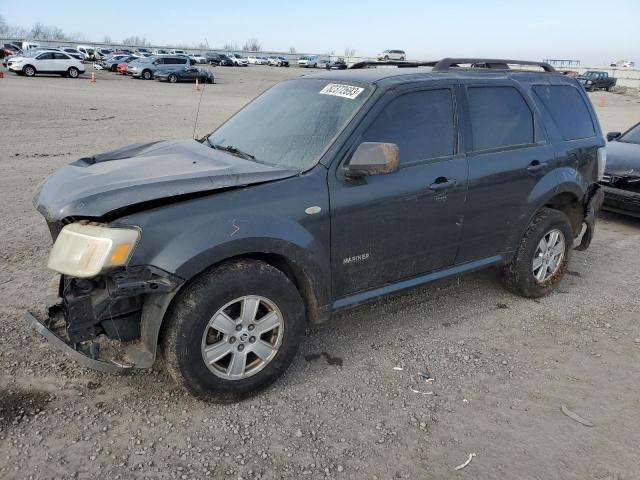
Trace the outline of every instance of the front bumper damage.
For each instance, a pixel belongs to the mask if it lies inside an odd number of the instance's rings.
[[[161,323],[169,304],[182,283],[180,279],[152,267],[137,267],[90,279],[77,279],[56,275],[51,283],[47,296],[46,314],[44,319],[28,311],[24,317],[30,325],[56,348],[71,357],[83,366],[107,373],[123,373],[135,368],[150,368],[155,361],[157,341]]]

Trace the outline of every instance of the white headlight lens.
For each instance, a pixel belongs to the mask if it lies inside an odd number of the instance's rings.
[[[63,274],[83,278],[92,277],[111,267],[126,265],[132,254],[140,235],[138,229],[128,228],[112,228],[103,226],[74,223],[64,227],[58,236],[49,256],[48,268]]]

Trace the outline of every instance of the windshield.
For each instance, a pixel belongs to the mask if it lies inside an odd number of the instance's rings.
[[[371,86],[364,87],[345,84],[333,84],[326,80],[316,79],[295,79],[278,84],[253,101],[208,137],[209,145],[219,147],[231,147],[252,157],[259,162],[299,170],[305,170],[316,164],[320,157],[363,104],[372,90]]]
[[[589,71],[585,73],[581,76],[586,77],[591,77],[595,75],[596,75],[597,72]]]
[[[620,141],[628,143],[640,144],[640,123],[633,127],[622,136],[619,140]]]

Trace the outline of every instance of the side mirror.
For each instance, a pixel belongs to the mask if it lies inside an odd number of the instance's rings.
[[[609,132],[606,136],[608,141],[612,141],[617,139],[621,136],[621,132],[617,131],[613,132]]]
[[[382,175],[392,173],[398,170],[399,166],[399,149],[397,145],[392,143],[369,142],[365,142],[360,144],[354,153],[346,169],[345,175],[352,178],[373,175]]]

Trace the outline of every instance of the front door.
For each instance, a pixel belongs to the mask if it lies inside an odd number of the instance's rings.
[[[466,158],[457,155],[457,134],[454,90],[448,87],[387,94],[381,107],[372,112],[364,122],[370,122],[360,135],[353,149],[363,142],[385,142],[397,144],[400,154],[400,170],[394,173],[351,179],[345,177],[339,167],[335,176],[330,175],[331,227],[331,246],[334,299],[449,266],[454,262],[459,242],[467,183]]]

